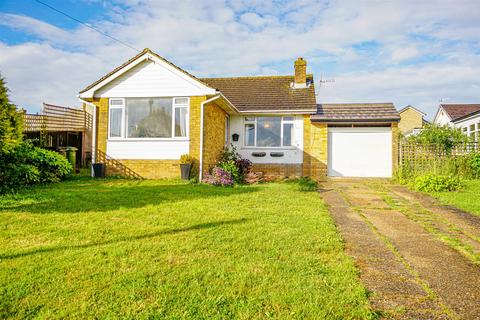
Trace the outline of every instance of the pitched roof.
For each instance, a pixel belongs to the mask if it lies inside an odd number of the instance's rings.
[[[407,110],[407,109],[411,109],[417,112],[423,116],[427,116],[425,115],[427,114],[414,107],[410,105],[408,105],[406,106],[397,112],[399,113],[399,114]]]
[[[318,122],[392,122],[399,121],[400,117],[393,104],[391,103],[353,103],[349,104],[317,104],[317,113],[311,116],[311,120]]]
[[[465,117],[478,111],[480,111],[480,104],[441,104],[440,107],[443,108],[448,115],[451,119],[453,121],[459,120],[461,118]]]
[[[207,78],[199,79],[209,86],[218,90],[241,112],[253,112],[257,111],[265,113],[272,112],[283,112],[292,111],[308,113],[312,113],[316,111],[316,100],[313,79],[313,75],[307,75],[307,82],[309,85],[305,88],[292,88],[291,85],[294,81],[294,76],[267,76],[245,77],[213,78]]]
[[[152,55],[168,64],[181,72],[194,79],[207,85],[191,74],[179,67],[164,58],[152,51],[148,48],[145,49],[121,65],[117,67],[110,72],[78,92],[81,93],[86,92],[109,77],[130,64],[147,53]]]

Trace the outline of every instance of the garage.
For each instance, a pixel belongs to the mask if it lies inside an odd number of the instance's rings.
[[[392,177],[392,131],[390,127],[328,127],[328,175],[332,177]]]

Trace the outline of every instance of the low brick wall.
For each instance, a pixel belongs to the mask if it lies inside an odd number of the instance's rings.
[[[121,163],[133,171],[138,174],[143,178],[148,179],[180,178],[180,171],[179,160],[116,160]],[[111,166],[107,166],[106,175],[123,175],[123,173],[115,167]]]
[[[294,178],[302,176],[302,164],[253,164],[252,171],[257,172],[263,172],[266,177],[279,179],[284,178]]]

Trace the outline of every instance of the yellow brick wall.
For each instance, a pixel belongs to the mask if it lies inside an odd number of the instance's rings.
[[[417,112],[416,111],[409,108],[399,114],[401,119],[398,125],[399,131],[403,134],[407,133],[413,130],[413,129],[422,128],[423,126],[423,120],[422,115]]]
[[[206,173],[213,167],[224,147],[225,143],[225,119],[226,115],[225,111],[216,105],[211,103],[206,106],[204,112],[204,130],[203,163],[203,172]]]
[[[109,98],[94,98],[89,101],[96,105],[96,129],[97,127],[96,134],[96,149],[101,151],[105,153],[106,151],[106,144],[108,136],[108,118]]]
[[[146,179],[155,179],[176,178],[180,178],[180,173],[179,160],[116,160],[121,163],[141,176]],[[114,167],[107,167],[106,175],[121,175],[121,172],[117,171]]]
[[[190,115],[189,113],[190,121],[190,132],[189,130],[190,142],[189,153],[195,160],[194,168],[195,172],[198,172],[198,167],[200,155],[200,128],[201,106],[202,102],[206,101],[206,96],[198,96],[194,97],[190,97]]]
[[[393,123],[391,124],[392,134],[392,173],[393,175],[396,171],[398,167],[399,153],[399,140],[400,136],[399,127],[399,123]]]
[[[253,164],[252,169],[253,172],[262,172],[266,177],[278,179],[279,178],[297,178],[303,176],[302,168],[302,164]]]
[[[304,154],[303,175],[311,177],[313,179],[321,181],[326,179],[327,173],[328,149],[328,128],[327,124],[319,123],[311,123],[309,115],[304,115]]]

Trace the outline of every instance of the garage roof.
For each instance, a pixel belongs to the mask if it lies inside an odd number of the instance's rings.
[[[350,103],[346,104],[317,104],[317,113],[311,116],[311,120],[317,122],[397,122],[400,120],[400,116],[392,103]]]

